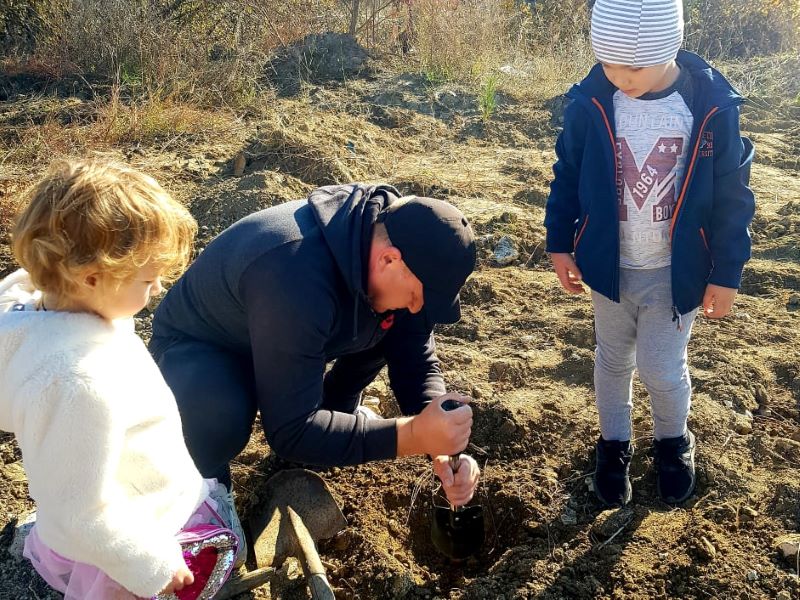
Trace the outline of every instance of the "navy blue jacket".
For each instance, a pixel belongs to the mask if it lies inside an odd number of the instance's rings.
[[[748,228],[754,213],[754,196],[748,185],[754,151],[751,142],[741,136],[739,129],[739,107],[744,100],[717,71],[696,55],[681,50],[677,63],[691,75],[694,94],[691,109],[694,120],[684,178],[676,203],[670,226],[673,307],[682,315],[701,305],[707,283],[732,288],[739,288],[743,268],[752,253]],[[546,208],[547,252],[573,254],[587,286],[619,303],[619,225],[617,203],[613,94],[618,90],[608,80],[599,64],[566,94],[572,101],[565,110],[564,128],[556,144],[557,161],[553,168],[555,174]]]
[[[348,465],[397,456],[395,420],[375,420],[320,408],[327,393],[351,395],[360,391],[347,388],[348,382],[324,379],[327,362],[382,345],[392,387],[403,414],[417,414],[430,400],[446,392],[435,351],[432,329],[423,316],[397,310],[392,316],[375,314],[365,293],[367,259],[374,221],[379,211],[399,196],[393,187],[352,184],[315,189],[308,199],[290,202],[252,214],[231,226],[210,243],[161,302],[153,321],[154,340],[190,338],[219,346],[253,361],[257,399],[268,444],[278,455],[297,461],[323,465]]]

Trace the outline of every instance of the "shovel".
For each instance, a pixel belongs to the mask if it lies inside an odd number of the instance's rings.
[[[446,506],[437,505],[434,498],[433,515],[431,527],[431,537],[433,544],[438,551],[450,558],[456,560],[462,560],[478,552],[483,545],[485,537],[483,509],[480,505],[457,507],[452,505]],[[460,460],[460,454],[450,456],[450,465],[454,474],[458,471]],[[462,404],[453,400],[447,400],[442,403],[442,409],[450,411]]]
[[[313,472],[303,469],[290,469],[278,473],[269,479],[263,491],[269,500],[264,510],[249,520],[254,540],[253,547],[257,569],[240,577],[232,578],[217,597],[229,598],[267,582],[290,555],[299,560],[313,600],[331,600],[335,598],[314,542],[332,537],[346,526],[346,521],[339,507],[321,477]]]

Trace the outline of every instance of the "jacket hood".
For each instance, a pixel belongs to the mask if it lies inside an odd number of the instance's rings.
[[[366,297],[364,258],[367,254],[373,225],[379,212],[398,198],[400,194],[394,187],[387,185],[370,185],[356,183],[352,184],[326,186],[314,190],[310,195],[308,201],[325,240],[348,286],[356,297]]]
[[[722,107],[731,104],[741,103],[745,100],[716,69],[698,55],[680,49],[676,59],[680,66],[687,69],[695,82],[701,81],[704,85],[700,89],[703,103]],[[594,97],[604,97],[613,95],[617,88],[606,78],[602,66],[599,62],[591,69],[589,73],[581,82],[574,85],[566,95],[571,98],[581,98],[588,100]]]

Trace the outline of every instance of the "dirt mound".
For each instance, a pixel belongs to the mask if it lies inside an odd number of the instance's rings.
[[[453,82],[439,83],[430,82],[423,74],[404,74],[382,79],[364,99],[372,106],[381,109],[402,109],[426,115],[449,122],[479,119],[480,113],[478,95],[474,89]],[[511,95],[498,91],[495,95],[495,100],[499,106],[508,107],[518,104]]]
[[[351,78],[368,74],[370,55],[352,36],[331,32],[320,34],[312,34],[293,44],[278,50],[267,65],[267,76],[273,83],[280,94],[290,96],[298,93],[303,82],[307,82],[319,84],[323,83],[340,82]]]
[[[401,139],[368,122],[343,114],[310,110],[307,104],[292,101],[286,104],[283,110],[275,114],[273,118],[260,125],[258,134],[248,146],[245,152],[248,157],[248,170],[266,168],[285,172],[307,183],[317,186],[363,180],[367,178],[387,177],[388,160],[392,153],[403,147]]]
[[[307,196],[312,187],[289,175],[269,170],[251,172],[240,178],[231,178],[203,186],[189,203],[189,208],[199,225],[198,245],[202,247],[223,230],[243,217],[263,209],[288,201],[302,198]]]

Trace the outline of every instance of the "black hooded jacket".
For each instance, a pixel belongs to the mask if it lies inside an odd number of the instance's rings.
[[[267,441],[277,454],[288,459],[319,465],[350,465],[397,456],[395,420],[369,420],[359,416],[321,409],[325,394],[354,393],[344,388],[348,382],[323,382],[327,362],[372,348],[385,339],[383,350],[393,391],[404,414],[417,414],[432,399],[446,392],[430,328],[422,313],[413,316],[403,309],[392,316],[375,314],[366,297],[366,264],[374,221],[379,211],[399,196],[393,187],[352,184],[319,188],[305,200],[291,202],[255,213],[232,225],[207,246],[183,277],[171,288],[154,315],[152,350],[173,339],[190,338],[222,347],[253,361],[257,400]]]

